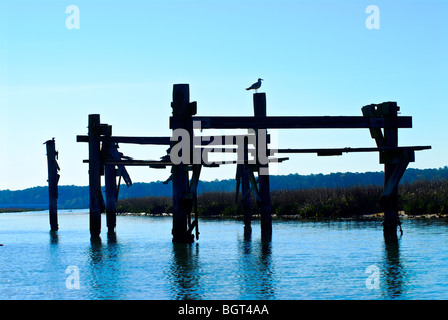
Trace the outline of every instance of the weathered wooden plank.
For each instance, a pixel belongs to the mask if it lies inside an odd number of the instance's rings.
[[[201,128],[206,129],[214,128],[217,129],[239,129],[243,128],[266,129],[270,128],[275,129],[345,129],[368,128],[382,128],[386,125],[383,118],[371,118],[360,116],[290,116],[292,117],[282,116],[254,117],[243,116],[235,117],[226,116],[220,117],[215,116],[205,117],[194,116],[192,121],[201,121]],[[412,117],[404,117],[397,117],[396,122],[397,128],[412,128]],[[170,128],[175,129],[181,127],[182,123],[174,117],[170,117]]]
[[[147,166],[158,165],[169,166],[173,165],[172,162],[168,161],[150,160],[118,160],[112,159],[114,160],[105,160],[105,165],[129,166]],[[86,160],[82,161],[86,163]]]
[[[127,187],[129,187],[132,185],[132,181],[124,165],[115,164],[118,166],[119,173],[123,178]],[[114,160],[119,161],[121,160],[121,156],[119,152],[118,151],[116,146],[113,146],[109,148],[110,159],[108,160]],[[109,164],[107,162],[107,160],[105,164]]]
[[[111,143],[140,144],[141,145],[171,145],[170,137],[147,137],[117,136],[110,137]],[[211,144],[217,145],[236,144],[240,141],[245,137],[249,138],[250,145],[252,141],[254,141],[253,134],[242,135],[238,134],[233,135],[201,136],[195,136],[200,139],[201,145],[205,146]],[[81,142],[88,143],[88,135],[78,135],[76,141]],[[270,134],[266,138],[268,143],[270,143]],[[101,136],[101,141],[103,141],[105,137]]]
[[[421,151],[422,150],[431,149],[431,146],[404,146],[400,147],[369,147],[353,148],[349,147],[343,148],[322,148],[300,149],[295,149],[291,148],[272,150],[276,153],[314,153],[324,155],[330,155],[334,152],[334,155],[342,155],[342,153],[370,152],[395,151],[401,152],[403,150]]]
[[[147,160],[107,160],[103,163],[106,165],[110,165],[137,166],[171,166],[174,164],[169,161]],[[215,161],[209,160],[211,161],[201,163],[202,165],[209,166],[213,164],[217,165],[228,164],[237,164],[244,163],[244,160],[235,160]],[[274,157],[268,157],[269,162],[282,162],[290,159],[288,157],[282,157],[278,158]],[[89,160],[83,160],[83,163],[89,163]]]
[[[414,155],[412,151],[405,150],[401,152],[401,154],[399,158],[399,162],[394,166],[393,170],[390,174],[387,181],[385,181],[385,185],[384,190],[381,196],[381,200],[387,200],[398,187],[398,185],[409,163],[413,161]]]
[[[371,136],[375,141],[378,147],[382,147],[385,143],[383,134],[380,128],[369,128]],[[366,106],[362,107],[362,112],[364,117],[370,118],[376,116],[375,107],[376,106],[371,105]]]
[[[130,136],[111,136],[110,139],[111,143],[124,143],[129,144],[152,145],[169,145],[171,144],[170,137],[144,137],[134,136],[136,137]],[[77,142],[88,142],[88,136],[82,135],[78,135],[77,138]],[[101,136],[101,141],[103,141],[105,136]]]

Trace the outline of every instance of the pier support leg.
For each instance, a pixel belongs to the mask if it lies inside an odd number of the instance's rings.
[[[186,203],[187,201],[186,197],[188,185],[188,174],[186,166],[187,165],[181,164],[173,166],[172,173],[173,177],[172,181],[173,185],[173,227],[172,232],[173,238],[173,242],[178,243],[189,243],[193,242],[193,236],[188,231],[188,215]]]
[[[270,188],[269,175],[266,171],[261,174],[259,170],[258,183],[259,181],[259,191],[261,200],[260,204],[261,222],[261,232],[262,236],[270,237],[272,234],[272,222],[271,207]],[[264,169],[268,170],[267,165]]]
[[[58,175],[59,167],[57,161],[58,154],[55,148],[55,142],[54,138],[45,142],[46,146],[47,155],[48,175],[49,206],[49,215],[50,225],[51,231],[57,231],[58,229],[57,202],[58,194],[58,189],[59,173]]]
[[[189,84],[175,84],[173,87],[173,96],[172,107],[173,117],[181,124],[177,129],[182,129],[187,131],[189,141],[181,141],[183,147],[180,153],[174,156],[181,157],[185,156],[184,152],[189,152],[188,163],[182,162],[172,166],[173,198],[173,229],[172,227],[173,242],[178,243],[190,243],[194,241],[194,237],[188,229],[188,219],[191,213],[191,205],[188,204],[190,199],[186,199],[189,188],[188,165],[192,163],[192,145],[193,131],[192,114],[194,113],[189,100]],[[173,154],[171,154],[171,160],[173,161]]]
[[[246,229],[251,227],[252,214],[251,213],[251,192],[250,187],[249,174],[248,169],[246,165],[241,165],[243,166],[242,171],[241,183],[242,187],[242,193],[243,197],[242,202],[243,202],[244,224]]]
[[[371,137],[375,139],[376,143],[379,148],[385,147],[390,150],[380,151],[380,163],[384,165],[384,190],[380,200],[384,213],[383,231],[386,241],[397,241],[397,229],[399,224],[398,207],[398,187],[400,180],[406,169],[409,163],[415,161],[414,149],[398,149],[398,130],[397,119],[399,108],[396,102],[385,102],[377,105],[367,105],[362,108],[363,116],[368,117],[384,117],[384,133],[378,128],[370,128]]]
[[[100,127],[100,114],[91,114],[89,117],[88,131],[89,145],[89,191],[90,201],[89,205],[90,209],[90,229],[91,237],[98,237],[101,232],[102,195],[101,194],[101,166],[100,143],[100,136],[101,132]]]
[[[115,231],[116,223],[116,199],[117,191],[116,174],[116,170],[114,165],[105,165],[105,181],[106,203],[106,221],[109,233],[113,233]]]
[[[116,209],[117,193],[116,170],[115,165],[104,165],[105,194],[106,196],[106,222],[108,229],[108,233],[114,233],[116,225]],[[102,148],[102,155],[103,159],[113,159],[113,154],[116,149],[115,143],[113,146],[110,140],[112,133],[112,125],[107,125],[102,127],[105,132]]]
[[[256,150],[258,173],[259,194],[260,198],[259,204],[261,216],[261,232],[262,236],[267,238],[272,235],[272,226],[271,203],[270,193],[269,170],[268,156],[267,135],[267,130],[263,129],[256,130],[257,141]],[[265,93],[256,93],[253,95],[254,113],[254,117],[266,117],[266,97]]]
[[[384,219],[383,232],[386,237],[397,237],[398,217],[398,181],[396,181],[390,191],[388,196],[383,199],[384,213]],[[397,118],[398,108],[396,103],[391,102],[381,104],[381,112],[383,115],[385,123],[384,132],[384,143],[386,147],[394,148],[398,148],[398,137]],[[382,163],[384,163],[384,186],[386,190],[388,181],[392,178],[394,172],[397,170],[398,160],[394,152],[384,152],[382,155]]]

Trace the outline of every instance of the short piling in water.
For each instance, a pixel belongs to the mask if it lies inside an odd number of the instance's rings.
[[[59,166],[57,162],[58,158],[58,153],[55,146],[55,140],[54,138],[45,142],[46,146],[47,163],[48,171],[48,182],[49,204],[49,215],[50,225],[51,231],[58,231],[58,214],[57,210],[58,188],[58,183],[60,176],[57,172],[60,170]]]
[[[246,229],[250,229],[251,227],[252,216],[251,211],[251,192],[249,176],[249,170],[247,164],[247,152],[245,152],[245,163],[238,163],[237,166],[236,180],[237,185],[236,192],[236,200],[238,201],[239,186],[241,185],[241,200],[243,209],[244,219],[244,225]]]
[[[108,230],[108,233],[114,233],[116,225],[116,213],[117,191],[116,170],[116,166],[112,164],[105,164],[104,167],[105,196],[106,196],[106,222]],[[102,147],[102,155],[103,159],[108,160],[112,159],[111,153],[113,148],[115,148],[115,144],[112,144],[111,140],[112,132],[112,125],[106,125],[104,131],[104,137]]]

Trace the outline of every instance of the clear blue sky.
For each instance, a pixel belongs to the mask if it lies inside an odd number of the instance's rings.
[[[0,132],[1,154],[0,189],[19,189],[46,184],[47,172],[44,142],[54,136],[60,153],[61,185],[88,185],[87,165],[81,162],[87,158],[87,144],[76,143],[76,135],[87,133],[88,114],[99,113],[103,122],[113,125],[113,133],[119,135],[168,136],[172,84],[190,83],[191,99],[198,101],[198,115],[252,115],[252,93],[243,90],[259,77],[265,79],[261,90],[267,94],[268,115],[360,115],[362,105],[397,100],[403,115],[413,116],[413,129],[400,129],[399,145],[432,145],[433,150],[417,152],[413,168],[437,168],[448,164],[447,126],[448,86],[448,1],[360,1],[287,1],[277,0],[175,1],[23,0],[0,0]],[[295,155],[276,169],[276,174],[381,171],[377,153],[368,153],[326,158],[313,155]],[[284,130],[278,133],[278,145],[282,148],[345,147],[366,147],[375,145],[367,130]],[[166,148],[122,145],[120,150],[137,159],[158,159]],[[170,171],[145,168],[129,168],[133,181],[146,182],[167,179]],[[235,167],[231,165],[224,168],[203,170],[202,180],[234,178]],[[79,7],[80,28],[69,30],[66,26],[66,7],[73,4]],[[367,5],[376,5],[380,11],[380,29],[367,29],[365,23],[369,15],[365,13]]]

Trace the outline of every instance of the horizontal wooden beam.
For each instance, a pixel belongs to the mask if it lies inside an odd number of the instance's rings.
[[[173,164],[169,161],[148,160],[106,160],[105,162],[104,160],[104,165],[111,165],[138,166],[142,166],[161,165],[171,165]],[[83,160],[83,163],[89,163],[89,160]]]
[[[246,128],[263,129],[344,129],[369,128],[384,128],[385,122],[383,118],[379,117],[347,116],[283,116],[251,117],[247,116],[233,117],[225,116],[221,117],[217,116],[206,117],[200,116],[191,117],[193,121],[201,121],[201,128],[206,129],[242,129]],[[412,128],[412,117],[405,117],[396,117],[396,128]],[[182,127],[183,123],[179,122],[175,117],[170,117],[170,129],[174,129]]]
[[[169,145],[171,144],[170,137],[141,137],[121,136],[113,136],[109,138],[111,143],[122,143],[135,144],[139,144],[146,145],[144,144],[153,145]],[[77,142],[88,142],[88,136],[86,135],[78,135],[77,138]],[[105,139],[102,135],[101,140]]]
[[[170,137],[143,137],[121,136],[111,136],[109,141],[112,143],[125,143],[130,144],[153,145],[171,145]],[[232,144],[236,144],[240,141],[245,137],[250,137],[254,140],[254,135],[247,135],[242,134],[238,135],[228,135],[206,136],[196,136],[201,139],[201,145],[207,145],[213,142],[216,143],[216,141],[223,142],[219,145],[225,145],[225,143]],[[83,142],[88,143],[88,135],[77,135],[77,142]],[[270,136],[271,135],[267,134],[267,142],[270,143]],[[101,136],[101,140],[104,140],[104,136]],[[248,142],[252,141],[250,138]]]
[[[174,164],[170,161],[146,160],[107,160],[103,163],[106,165],[139,166],[162,167],[171,166]],[[209,165],[211,166],[225,164],[235,164],[244,163],[244,161],[233,160],[219,161],[213,161],[211,160],[206,163],[201,163],[206,166]],[[288,157],[276,158],[270,157],[267,159],[271,162],[282,162],[290,159]],[[83,160],[83,163],[89,163],[89,160]]]
[[[253,134],[237,134],[233,135],[228,135],[206,136],[196,136],[194,137],[201,138],[201,144],[202,146],[206,146],[214,142],[213,146],[214,146],[223,145],[221,146],[230,145],[236,145],[242,142],[245,137],[248,137],[248,144],[251,145],[253,141],[256,141],[256,136]],[[267,143],[270,143],[270,134],[267,134],[266,137]]]
[[[344,148],[335,148],[313,149],[283,149],[271,150],[275,153],[315,153],[319,155],[324,156],[342,155],[342,153],[363,152],[371,152],[394,151],[398,151],[402,150],[417,151],[431,149],[431,146],[404,146],[402,147],[391,148],[389,147],[382,147],[352,148],[348,147]]]

